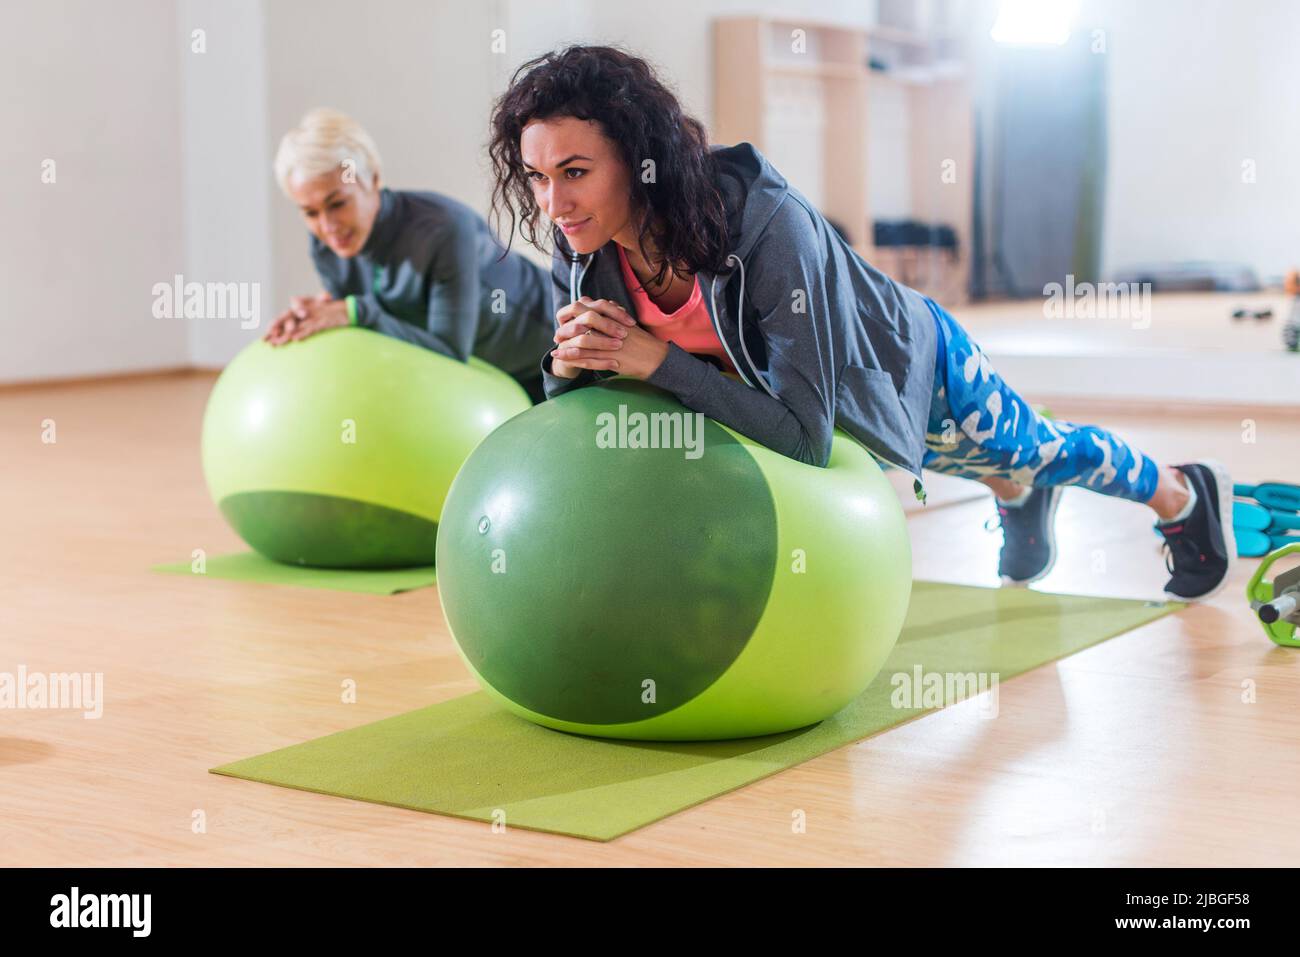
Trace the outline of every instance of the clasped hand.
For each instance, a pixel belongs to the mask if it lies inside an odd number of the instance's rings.
[[[668,344],[646,332],[618,303],[607,300],[594,300],[586,296],[560,309],[556,314],[557,330],[554,337],[556,348],[551,351],[553,373],[563,378],[575,378],[582,369],[609,370],[640,379],[646,379],[656,371],[668,354]]]
[[[292,297],[289,308],[275,318],[263,339],[274,346],[304,339],[325,329],[350,325],[345,302],[341,300],[335,300],[325,291],[314,297]]]

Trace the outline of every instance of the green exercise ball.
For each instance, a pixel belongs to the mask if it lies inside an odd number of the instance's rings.
[[[441,517],[437,559],[441,605],[462,658],[486,691],[516,715],[557,730],[604,737],[653,740],[701,740],[749,737],[804,727],[830,716],[862,692],[883,666],[901,631],[912,589],[909,533],[898,497],[868,451],[837,431],[827,469],[798,463],[685,408],[667,393],[623,376],[565,394],[508,421],[475,449],[454,481]]]
[[[523,389],[506,374],[474,358],[468,365],[369,330],[339,327],[277,348],[259,340],[241,351],[218,378],[208,402],[202,432],[202,460],[209,491],[232,528],[256,551],[279,562],[328,568],[390,568],[433,563],[438,518],[453,477],[476,445],[498,425],[532,405]]]

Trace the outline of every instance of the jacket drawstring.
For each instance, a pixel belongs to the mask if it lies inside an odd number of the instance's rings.
[[[588,255],[582,259],[584,264],[581,276],[577,272],[577,264],[578,260],[573,260],[571,264],[570,291],[570,303],[576,302],[579,298],[578,294],[582,280],[590,264],[593,253]]]
[[[737,321],[737,332],[746,363],[743,364],[737,361],[720,329],[716,304],[716,274],[712,277],[711,288],[711,317],[715,332],[733,366],[748,386],[755,389],[755,385],[746,371],[746,365],[765,392],[773,398],[778,398],[762,377],[747,350],[741,325],[743,314],[743,302],[745,286],[744,263],[739,257],[732,253],[727,256],[726,262],[729,266],[734,261],[741,271],[741,281]]]
[[[733,253],[727,256],[726,262],[729,266],[733,260],[740,269],[741,281],[738,304],[737,333],[745,360],[761,387],[771,397],[778,398],[775,393],[762,376],[747,350],[742,328],[745,285],[744,262]],[[733,365],[737,370],[746,384],[753,388],[754,384],[746,373],[745,368],[737,362],[721,331],[717,318],[716,297],[716,286],[717,276],[714,275],[711,285],[711,301],[714,330]],[[899,464],[882,459],[905,472],[914,479],[913,489],[916,499],[925,505],[927,496],[920,475]]]

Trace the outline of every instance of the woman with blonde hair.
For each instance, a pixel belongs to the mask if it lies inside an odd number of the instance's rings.
[[[504,250],[481,216],[459,201],[436,193],[390,190],[383,185],[381,161],[373,140],[355,120],[331,108],[312,110],[283,137],[273,166],[281,190],[296,204],[311,235],[310,252],[325,291],[314,297],[294,297],[263,337],[274,346],[300,340],[328,328],[352,325],[392,336],[461,361],[474,355],[514,376],[536,402],[543,398],[539,359],[554,343],[547,272],[522,255]]]

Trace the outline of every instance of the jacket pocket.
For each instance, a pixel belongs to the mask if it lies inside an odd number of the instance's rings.
[[[838,423],[848,432],[880,458],[909,469],[914,468],[911,436],[906,415],[892,378],[886,371],[849,364],[841,371],[836,392]]]

